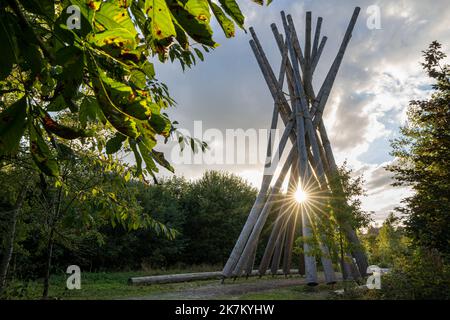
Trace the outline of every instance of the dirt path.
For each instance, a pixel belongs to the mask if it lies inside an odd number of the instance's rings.
[[[175,291],[157,293],[142,297],[131,298],[134,300],[176,300],[181,299],[186,300],[218,299],[222,297],[239,296],[247,293],[264,291],[294,286],[305,285],[305,279],[298,276],[293,276],[289,278],[280,278],[266,279],[250,280],[246,282],[239,280],[236,282],[229,280],[222,285],[219,281],[212,283],[208,283],[199,287]]]

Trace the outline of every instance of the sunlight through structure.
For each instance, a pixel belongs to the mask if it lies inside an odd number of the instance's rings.
[[[298,188],[294,195],[296,201],[300,204],[301,204],[307,201],[308,199],[308,195],[305,191],[300,188]]]
[[[356,7],[353,14],[337,54],[319,90],[315,90],[313,77],[327,40],[326,36],[321,37],[321,28],[323,20],[320,16],[312,35],[312,12],[306,12],[305,37],[304,47],[301,46],[292,17],[281,12],[284,34],[280,33],[275,23],[271,26],[281,58],[280,71],[276,75],[270,64],[254,29],[250,28],[251,38],[250,45],[275,103],[273,110],[271,126],[272,133],[277,128],[280,117],[285,129],[275,152],[272,137],[267,148],[267,158],[273,160],[265,168],[261,188],[238,239],[223,270],[223,279],[252,274],[257,259],[258,245],[266,223],[271,215],[270,234],[257,271],[262,276],[270,269],[272,275],[278,274],[281,266],[283,274],[287,275],[291,273],[292,255],[295,239],[302,239],[302,247],[299,265],[299,273],[306,276],[306,282],[310,285],[318,285],[317,262],[321,262],[326,283],[336,283],[336,277],[332,257],[326,236],[322,223],[330,223],[329,213],[335,211],[332,204],[346,209],[348,205],[342,197],[343,191],[341,183],[333,184],[338,174],[338,170],[322,116],[361,9]],[[331,227],[345,236],[348,252],[341,252],[340,267],[345,279],[357,278],[366,273],[368,265],[366,256],[358,238],[348,221],[340,221]],[[285,182],[288,182],[287,194],[282,194],[281,190]],[[281,170],[275,170],[278,163],[282,164]],[[287,153],[284,163],[279,161]],[[286,150],[288,145],[292,145],[291,150]],[[278,172],[276,179],[274,172]]]

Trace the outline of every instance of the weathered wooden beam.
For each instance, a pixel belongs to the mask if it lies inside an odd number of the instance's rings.
[[[324,36],[321,41],[317,52],[313,59],[312,64],[312,73],[313,75],[315,71],[321,56],[325,46],[328,39],[326,36]]]
[[[282,204],[278,209],[277,215],[267,244],[262,258],[258,269],[261,276],[266,274],[268,268],[272,257],[273,257],[274,252],[277,241],[285,225],[285,219],[283,211],[287,204]]]
[[[289,223],[287,228],[286,241],[284,250],[283,263],[283,270],[285,275],[289,275],[292,261],[292,253],[294,241],[295,233],[297,222],[297,215],[298,207],[292,207],[291,210],[289,219]]]
[[[305,59],[307,63],[311,63],[311,55],[312,49],[311,45],[312,33],[312,14],[311,10],[306,12],[305,29]]]
[[[320,245],[321,253],[321,262],[324,270],[325,280],[327,284],[333,284],[337,281],[330,255],[328,247],[321,241]]]
[[[309,61],[312,59],[309,56],[307,61],[305,53],[305,58],[301,58],[302,56],[302,51],[301,46],[299,42],[297,33],[291,16],[287,15],[287,19],[288,25],[290,29],[291,35],[291,41],[300,64],[303,75],[303,85],[305,89],[305,92],[307,96],[309,91],[312,87],[311,79],[310,75],[311,75],[309,64],[310,65]],[[292,70],[292,63],[297,63],[294,61],[286,67],[290,67]],[[283,21],[285,20],[284,15],[284,11],[282,14]]]
[[[290,204],[288,214],[290,215],[288,225],[283,260],[283,270],[285,271],[285,275],[289,274],[292,262],[292,253],[297,222],[298,206],[294,199],[295,193],[298,187],[299,179],[298,166],[294,165],[291,169],[291,174],[288,187],[287,193],[288,199],[286,202]]]
[[[249,277],[251,274],[253,270],[253,268],[255,264],[257,250],[257,246],[256,246],[251,253],[247,262],[247,266],[245,268],[245,273],[244,273],[246,277]]]
[[[302,230],[303,238],[307,241],[304,241],[303,246],[305,266],[305,277],[308,285],[313,286],[318,284],[317,276],[317,272],[316,259],[312,254],[312,249],[307,240],[313,239],[313,234],[311,226],[310,218],[305,209],[305,207],[301,207],[302,226]]]
[[[318,51],[319,42],[321,33],[321,30],[323,19],[322,17],[318,17],[315,30],[315,34],[314,39],[312,51],[312,62],[316,58]]]
[[[283,11],[281,14],[286,37],[290,55],[293,74],[290,78],[294,80],[294,86],[296,98],[294,104],[297,115],[296,121],[297,123],[297,138],[299,153],[299,170],[302,184],[310,180],[311,173],[309,171],[308,158],[306,149],[305,136],[307,130],[308,132],[309,141],[312,147],[314,160],[318,176],[323,177],[323,168],[320,161],[320,156],[318,152],[317,142],[315,142],[315,134],[313,128],[308,106],[306,99],[305,92],[302,86],[300,71],[298,67],[298,59],[292,43],[293,35],[293,27],[288,24]],[[312,254],[312,249],[306,240],[304,244],[306,277],[309,285],[317,285],[317,268],[315,258]],[[313,238],[314,236],[309,218],[303,220],[303,233],[306,238]],[[304,215],[304,218],[307,214],[303,206]],[[289,69],[288,67],[288,82],[289,80]]]
[[[312,79],[311,64],[312,60],[311,53],[311,44],[312,22],[312,14],[309,10],[306,14],[306,23],[305,30],[306,28],[305,37],[305,69],[303,77],[304,79],[304,86],[306,95],[309,96],[309,92],[312,87]],[[290,27],[292,31],[290,32],[295,32],[295,28],[291,15],[288,15],[287,18],[289,22]],[[292,36],[292,38],[298,40],[295,33]],[[294,41],[298,43],[298,41]]]
[[[284,12],[281,12],[283,23],[285,29],[287,44],[291,59],[291,64],[294,70],[294,82],[293,84],[295,96],[291,97],[293,105],[293,109],[295,113],[297,134],[297,147],[299,154],[299,171],[302,183],[308,180],[307,177],[308,161],[306,148],[305,135],[306,135],[304,113],[304,105],[308,104],[304,98],[304,92],[301,83],[300,70],[299,72],[298,64],[292,43],[292,37],[291,30],[288,28]]]
[[[298,259],[299,265],[298,263],[299,273],[301,275],[305,275],[305,256],[303,250],[299,255],[299,261]],[[303,222],[302,211],[300,210],[298,211],[299,219],[298,218],[299,226],[299,236],[302,237],[303,237]]]
[[[251,46],[264,77],[274,100],[280,102],[280,115],[285,124],[288,122],[291,109],[284,94],[282,90],[278,85],[275,75],[269,63],[265,53],[253,28],[249,28],[251,34],[254,39],[249,42]]]
[[[284,246],[284,241],[285,243],[287,224],[288,217],[287,214],[284,218],[285,221],[284,226],[278,237],[274,253],[271,264],[271,273],[272,275],[276,275],[279,267],[280,265],[282,253]]]

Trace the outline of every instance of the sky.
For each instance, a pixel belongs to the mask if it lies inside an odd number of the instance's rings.
[[[277,74],[281,59],[269,25],[274,21],[282,30],[280,10],[292,15],[300,39],[304,38],[305,11],[312,11],[314,25],[318,16],[323,17],[322,34],[329,38],[316,71],[314,85],[317,91],[336,54],[355,6],[361,6],[361,12],[325,111],[324,119],[338,165],[346,161],[355,174],[364,176],[367,196],[362,199],[363,210],[374,212],[372,218],[378,223],[411,192],[405,188],[391,187],[392,177],[384,168],[395,160],[390,154],[390,140],[399,135],[399,127],[405,123],[407,106],[410,100],[427,98],[431,93],[431,83],[421,68],[422,53],[434,39],[444,44],[444,51],[450,53],[450,7],[447,0],[425,1],[412,0],[382,1],[328,1],[322,0],[300,1],[275,0],[269,7],[261,7],[248,0],[238,1],[246,18],[245,27],[253,26],[274,69]],[[202,133],[210,129],[226,134],[226,130],[242,129],[242,137],[246,130],[262,130],[270,127],[273,104],[272,98],[249,45],[250,34],[238,29],[235,38],[226,39],[217,23],[213,23],[214,39],[221,45],[205,56],[205,60],[183,73],[178,62],[155,65],[158,79],[168,85],[171,94],[178,106],[168,111],[171,119],[180,122],[179,127],[185,129],[193,135],[195,123],[198,129],[201,120]],[[238,174],[256,187],[260,186],[263,173],[263,161],[251,161],[248,153],[245,162],[224,164],[199,163],[195,164],[179,163],[173,158],[178,152],[173,142],[159,148],[175,165],[176,174],[191,179],[199,178],[207,170],[222,170]],[[210,146],[206,156],[226,152],[224,143],[210,137],[201,136]],[[234,152],[241,154],[252,152],[248,145]],[[265,152],[263,134],[259,140],[259,151]],[[165,170],[160,175],[170,175]]]

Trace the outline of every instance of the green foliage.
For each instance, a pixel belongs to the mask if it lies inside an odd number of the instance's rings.
[[[446,55],[441,50],[441,45],[434,41],[424,53],[425,61],[422,65],[429,75],[435,82],[433,86],[434,92],[430,99],[421,101],[411,101],[408,110],[408,124],[401,128],[401,137],[393,141],[392,145],[393,149],[392,154],[397,159],[397,163],[387,168],[394,173],[397,186],[408,186],[414,190],[414,195],[403,200],[404,207],[397,209],[407,217],[405,224],[408,235],[416,245],[436,249],[445,254],[450,254],[450,214],[450,200],[449,196],[450,184],[450,117],[450,66],[441,64]]]
[[[377,265],[381,267],[392,267],[396,258],[400,255],[404,255],[410,253],[410,239],[406,236],[404,227],[401,222],[401,220],[392,213],[386,218],[386,219],[380,228],[372,227],[368,228],[367,233],[363,234],[361,238],[364,244],[370,263],[370,264]]]
[[[450,265],[446,264],[442,256],[435,250],[431,250],[419,248],[410,255],[399,254],[395,260],[393,269],[382,277],[382,286],[380,292],[370,292],[383,299],[396,300],[402,299],[415,300],[450,300],[450,292],[448,289],[450,286]]]
[[[225,173],[211,171],[206,173],[202,178],[195,182],[190,186],[188,194],[184,197],[184,207],[188,214],[183,233],[188,242],[184,256],[186,260],[193,264],[204,263],[214,264],[219,263],[225,263],[228,256],[231,251],[248,214],[252,206],[256,196],[256,190],[250,186],[239,177]]]
[[[21,280],[41,278],[45,267],[47,243],[53,220],[55,224],[52,273],[65,271],[66,265],[77,264],[84,270],[107,271],[170,268],[174,266],[209,265],[215,264],[222,265],[232,248],[256,196],[256,191],[236,176],[215,172],[208,173],[200,180],[191,182],[177,177],[163,180],[158,184],[146,185],[139,181],[122,181],[127,174],[121,165],[108,171],[108,165],[102,166],[90,157],[84,161],[76,156],[76,167],[62,167],[67,180],[63,186],[60,215],[56,217],[53,210],[46,210],[50,205],[45,199],[53,199],[59,189],[50,184],[44,196],[39,175],[33,173],[31,184],[35,191],[29,194],[20,215],[19,228],[15,243],[14,276]],[[16,170],[9,165],[2,170],[1,185],[6,185],[5,181],[16,176],[18,180],[0,193],[1,211],[8,212],[17,198],[18,185],[28,173],[24,170]],[[107,163],[106,157],[97,162]],[[31,163],[28,158],[27,162],[31,170]]]
[[[173,171],[163,154],[154,150],[158,137],[166,139],[176,130],[176,122],[172,122],[163,111],[175,103],[168,93],[167,87],[156,79],[154,67],[150,60],[156,54],[161,61],[179,60],[183,68],[195,65],[195,55],[203,61],[202,47],[206,52],[218,45],[213,39],[211,11],[228,38],[234,35],[234,21],[243,29],[244,18],[235,0],[219,1],[220,5],[208,0],[116,0],[96,1],[92,0],[32,1],[7,0],[0,7],[0,40],[3,44],[0,50],[0,80],[2,101],[9,100],[0,106],[0,155],[15,155],[21,140],[30,140],[30,148],[35,162],[40,171],[50,176],[59,176],[55,162],[59,161],[54,156],[56,145],[46,143],[57,137],[64,139],[77,139],[82,143],[86,143],[86,138],[99,149],[104,148],[103,137],[105,131],[117,136],[106,145],[106,152],[111,154],[132,149],[137,165],[134,176],[143,178],[147,172],[152,176],[159,170],[156,164]],[[68,110],[76,116],[72,126],[63,126],[58,119],[60,114]],[[74,19],[73,11],[66,11],[76,5],[80,10],[80,28],[71,28],[68,23]]]

